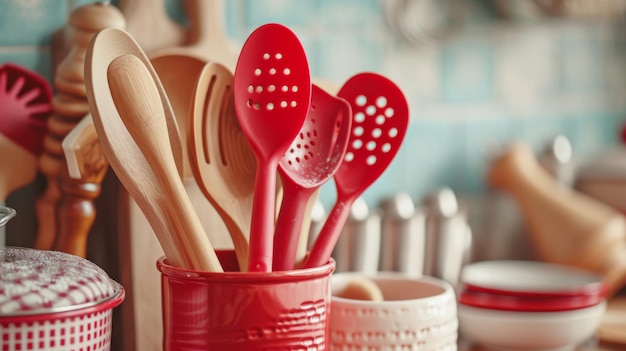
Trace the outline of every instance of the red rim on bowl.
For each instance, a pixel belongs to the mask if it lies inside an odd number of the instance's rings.
[[[542,312],[565,311],[574,310],[589,307],[596,305],[604,300],[604,296],[598,295],[562,296],[554,297],[526,297],[495,294],[467,290],[460,293],[459,303],[468,306],[496,310],[516,311],[525,312]]]
[[[569,297],[576,298],[583,297],[602,299],[606,294],[606,287],[600,275],[587,271],[567,266],[534,261],[496,260],[478,262],[467,265],[462,272],[461,283],[466,291],[486,293],[504,296],[543,298]]]

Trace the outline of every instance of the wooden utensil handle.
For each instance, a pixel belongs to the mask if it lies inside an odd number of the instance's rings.
[[[611,277],[612,284],[621,284],[626,271],[623,257],[626,253],[626,221],[622,215],[613,209],[583,194],[559,184],[539,164],[531,151],[525,144],[515,143],[494,162],[488,174],[488,183],[495,188],[508,192],[517,200],[535,246],[541,259],[551,262],[570,265],[595,271]]]

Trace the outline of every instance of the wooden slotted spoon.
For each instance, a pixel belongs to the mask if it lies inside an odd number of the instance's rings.
[[[350,103],[353,115],[352,128],[349,144],[343,161],[334,177],[337,193],[336,201],[304,263],[304,267],[314,267],[327,263],[350,211],[351,205],[385,170],[394,158],[399,149],[407,129],[409,115],[407,102],[401,90],[387,78],[374,73],[361,73],[350,78],[341,88],[338,95]]]
[[[311,106],[304,124],[298,136],[291,145],[288,151],[279,163],[279,172],[282,182],[284,191],[274,237],[273,271],[294,269],[299,238],[307,204],[312,194],[326,182],[332,178],[341,163],[346,150],[352,118],[350,105],[343,99],[330,95],[314,84],[312,90]]]
[[[234,102],[240,125],[254,152],[257,162],[249,247],[248,271],[272,271],[272,254],[275,212],[276,169],[279,161],[301,129],[309,109],[311,94],[311,80],[307,57],[303,47],[297,36],[288,28],[279,24],[266,24],[256,29],[245,42],[238,60],[234,77]]]
[[[233,74],[224,66],[218,63],[212,62],[206,65],[200,74],[196,85],[192,107],[192,116],[189,122],[189,140],[190,164],[200,189],[222,218],[231,236],[241,271],[247,269],[248,253],[248,235],[249,237],[256,164],[256,159],[239,125],[233,103]]]

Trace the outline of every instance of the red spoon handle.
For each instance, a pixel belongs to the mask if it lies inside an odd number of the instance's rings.
[[[271,160],[264,162],[257,162],[257,170],[255,178],[255,191],[254,193],[249,244],[249,249],[248,272],[268,272],[272,271],[272,261],[273,235],[265,235],[269,233],[274,234],[275,203],[276,177],[277,162]]]
[[[274,239],[273,271],[294,270],[296,252],[301,231],[305,212],[309,198],[317,188],[301,188],[296,185],[287,186],[288,183],[284,181],[284,185],[283,190],[284,192],[276,227]]]
[[[343,229],[345,223],[350,213],[351,206],[354,201],[354,198],[351,198],[342,200],[338,199],[332,209],[317,237],[311,250],[305,259],[304,268],[310,268],[320,266],[328,262],[331,256],[334,247]]]

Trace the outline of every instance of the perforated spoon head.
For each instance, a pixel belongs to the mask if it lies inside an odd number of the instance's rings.
[[[353,117],[349,143],[343,162],[335,174],[334,179],[339,193],[356,197],[368,188],[383,173],[394,158],[400,148],[408,126],[409,114],[407,101],[400,88],[387,78],[374,73],[362,73],[354,76],[347,81],[338,92],[338,96],[343,98],[350,103]]]
[[[264,157],[280,157],[296,136],[305,120],[309,107],[311,96],[310,72],[305,52],[297,36],[287,27],[277,24],[266,24],[256,29],[245,42],[238,60],[234,77],[235,105],[240,124],[255,153]]]
[[[312,97],[310,109],[306,119],[300,131],[279,163],[279,171],[284,185],[290,181],[303,188],[317,188],[332,178],[341,163],[345,153],[350,133],[351,119],[351,108],[346,100],[330,95],[316,85],[312,85]]]

